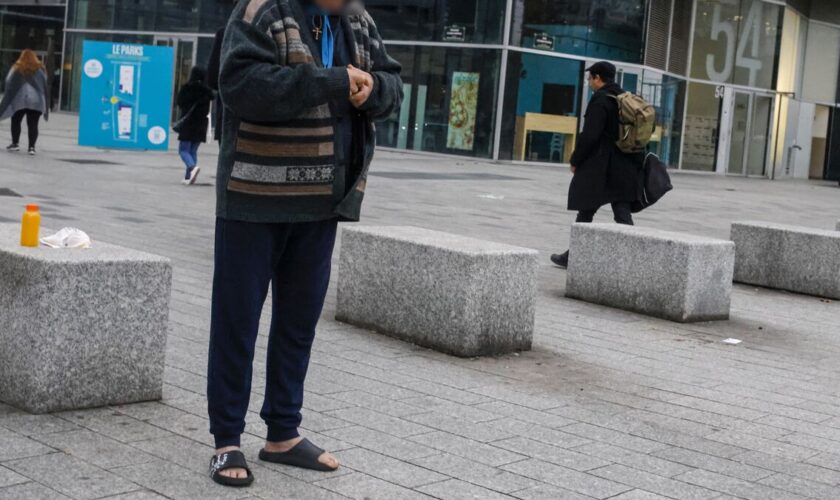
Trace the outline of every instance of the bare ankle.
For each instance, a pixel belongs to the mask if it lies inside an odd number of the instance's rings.
[[[276,442],[266,441],[265,447],[266,451],[273,452],[284,452],[288,451],[302,441],[302,437],[297,437],[289,440],[281,441]]]

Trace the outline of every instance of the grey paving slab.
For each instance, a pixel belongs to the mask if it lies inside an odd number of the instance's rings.
[[[655,453],[655,456],[659,457],[692,467],[723,474],[749,481],[757,481],[774,473],[770,470],[749,465],[742,462],[744,455],[736,456],[734,460],[726,459],[681,448],[674,447]]]
[[[555,446],[523,437],[517,437],[493,442],[492,446],[516,452],[520,459],[531,457],[565,467],[580,471],[585,471],[608,465],[612,462],[595,457]]]
[[[808,498],[799,495],[756,483],[742,480],[716,473],[696,469],[676,477],[681,481],[711,489],[723,493],[750,500],[755,500],[772,498],[777,499],[797,499]]]
[[[336,455],[343,465],[349,468],[404,487],[413,488],[445,480],[449,477],[401,460],[394,459],[372,451],[358,448],[338,452]]]
[[[718,497],[719,493],[711,490],[643,471],[618,464],[614,464],[588,472],[596,476],[673,498],[686,499],[712,499]]]
[[[633,488],[624,484],[592,475],[534,459],[523,461],[501,467],[505,470],[556,486],[568,489],[586,495],[601,499],[608,498],[629,490]]]
[[[361,473],[354,473],[349,475],[327,479],[317,482],[318,486],[337,493],[345,497],[360,500],[430,500],[431,496]]]
[[[71,498],[60,493],[41,484],[33,482],[11,486],[10,487],[0,488],[0,500],[68,500]]]
[[[0,426],[26,436],[36,436],[79,429],[79,427],[72,422],[49,415],[33,415],[21,412],[9,414],[4,416],[0,416]]]
[[[511,499],[511,496],[506,495],[459,480],[452,479],[417,488],[418,490],[435,498],[457,500],[496,500]]]
[[[3,443],[0,447],[0,462],[3,462],[14,459],[37,456],[47,454],[55,451],[55,450],[23,435],[18,434],[4,428],[0,428],[0,443]]]
[[[16,472],[47,486],[52,489],[72,498],[81,499],[92,499],[119,494],[139,489],[137,484],[87,463],[78,458],[62,453],[53,453],[45,455],[8,462],[3,465]]]
[[[760,483],[771,486],[786,491],[799,494],[808,498],[831,499],[840,498],[840,488],[804,479],[783,474],[777,474],[761,480]]]
[[[244,448],[257,474],[257,490],[232,493],[215,487],[204,473],[212,446],[206,423],[205,377],[212,269],[214,199],[210,185],[192,189],[181,187],[177,153],[119,153],[119,166],[63,163],[62,158],[111,159],[117,153],[77,147],[73,116],[56,114],[46,126],[39,157],[0,154],[0,185],[23,194],[24,198],[0,197],[0,219],[16,221],[28,201],[44,204],[45,226],[76,225],[101,240],[167,257],[174,266],[163,401],[33,417],[0,402],[0,465],[15,475],[0,474],[0,498],[62,498],[43,478],[25,483],[7,464],[65,450],[74,465],[112,472],[133,484],[127,498],[145,491],[168,498],[306,498],[430,498],[448,491],[529,498],[589,499],[607,483],[625,488],[615,498],[634,499],[676,495],[675,483],[714,490],[720,497],[779,498],[831,495],[840,482],[840,379],[839,302],[741,285],[732,288],[731,321],[682,325],[564,298],[564,272],[540,261],[533,351],[487,359],[457,359],[334,321],[337,299],[335,274],[315,343],[304,408],[303,432],[324,448],[344,453],[358,448],[361,472],[346,464],[338,474],[329,475],[258,463],[256,456],[266,429],[258,417],[266,373],[257,362]],[[562,198],[570,178],[565,170],[380,152],[372,169],[398,172],[399,176],[371,177],[362,224],[414,226],[535,249],[545,256],[567,248],[573,214],[565,211]],[[640,226],[727,240],[732,219],[755,219],[802,226],[832,227],[836,221],[837,187],[820,182],[766,181],[674,174],[675,194],[636,218]],[[517,177],[518,181],[500,182],[448,175],[463,170]],[[256,358],[264,359],[270,308],[265,306]],[[444,478],[414,487],[412,467]],[[209,166],[215,159],[216,145],[206,144],[201,154]],[[599,469],[632,483],[628,485],[587,473]],[[412,470],[401,486],[388,471]],[[743,340],[737,347],[721,344],[729,337]],[[0,134],[8,133],[8,122],[0,122]],[[517,466],[529,477],[505,469]],[[131,449],[143,463],[132,463]]]
[[[528,455],[517,453],[514,446],[510,447],[501,446],[496,442],[492,444],[486,444],[448,433],[439,431],[413,437],[409,439],[440,451],[449,453],[463,457],[476,462],[492,466],[498,466],[525,459]]]
[[[554,500],[558,499],[569,500],[589,500],[594,497],[583,495],[567,490],[543,484],[538,486],[524,489],[510,494],[516,498],[524,500]]]
[[[633,490],[628,492],[620,494],[611,500],[659,500],[669,498],[664,496],[642,490]],[[719,495],[716,499],[720,499]]]
[[[6,487],[17,484],[22,483],[28,482],[29,479],[5,467],[0,466],[0,488]]]
[[[255,460],[251,460],[253,470],[258,479],[245,493],[267,500],[280,498],[285,499],[297,499],[340,500],[344,497],[320,486],[309,483],[270,467],[265,467],[262,463]],[[329,474],[330,477],[340,477],[346,473]],[[323,479],[324,475],[322,472],[319,479]]]
[[[439,472],[497,492],[508,493],[530,487],[537,486],[538,482],[521,475],[511,473],[499,468],[485,466],[451,454],[441,454],[410,461],[413,463],[425,468]]]
[[[574,450],[582,454],[600,458],[600,459],[631,467],[636,469],[645,471],[665,477],[672,477],[692,469],[692,467],[686,466],[673,461],[667,460],[651,455],[637,452],[615,446],[605,443],[590,443],[574,448]]]
[[[105,469],[141,463],[151,461],[153,457],[135,448],[89,430],[80,430],[42,435],[37,438],[42,442],[64,453],[81,459],[89,463]]]
[[[147,490],[137,491],[114,496],[112,497],[108,497],[108,500],[162,500],[167,498],[158,494]]]
[[[168,498],[183,500],[226,500],[242,498],[248,496],[248,492],[234,491],[215,484],[207,478],[206,474],[201,474],[187,470],[171,463],[161,460],[114,469],[113,473],[132,481],[138,485]]]
[[[127,443],[166,436],[171,434],[163,429],[125,415],[113,409],[107,408],[81,411],[64,412],[57,415],[73,423],[121,442]]]
[[[353,426],[327,431],[326,435],[351,444],[400,460],[409,460],[434,455],[440,453],[425,438],[431,434],[421,434],[408,439],[399,438],[379,431],[360,426]]]

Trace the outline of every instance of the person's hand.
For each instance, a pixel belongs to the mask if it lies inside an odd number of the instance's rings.
[[[577,167],[573,165],[571,165],[570,168],[572,174],[575,174],[577,169]]]
[[[368,73],[360,70],[351,65],[348,65],[348,73],[350,77],[351,85],[351,91],[350,100],[354,107],[358,108],[366,103],[372,93],[374,85],[374,78]]]
[[[348,74],[350,93],[350,97],[351,97],[360,91],[364,84],[366,80],[364,77],[364,72],[361,71],[355,68],[351,65],[348,65],[346,69]]]

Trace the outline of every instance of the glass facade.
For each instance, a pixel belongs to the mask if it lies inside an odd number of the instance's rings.
[[[384,123],[378,125],[378,140],[380,145],[413,150],[473,156],[489,158],[492,154],[500,51],[489,49],[471,49],[452,47],[431,47],[394,45],[388,51],[403,64],[404,104],[400,112]]]
[[[657,125],[649,149],[673,168],[747,176],[840,177],[840,169],[827,168],[840,156],[840,96],[840,16],[830,0],[505,0],[365,0],[366,7],[378,25],[392,55],[404,65],[405,106],[377,128],[379,146],[479,158],[557,164],[568,164],[590,95],[583,70],[598,59],[612,61],[618,68],[618,83],[648,100],[657,109]],[[63,110],[78,110],[81,43],[87,39],[166,45],[176,49],[176,89],[194,64],[206,64],[216,30],[223,26],[233,6],[234,0],[36,0],[0,7],[0,71],[6,71],[20,49],[29,45],[51,60],[62,89],[60,100]]]
[[[61,65],[61,61],[64,21],[64,10],[62,6],[39,5],[35,6],[13,5],[0,5],[0,76],[0,93],[5,92],[5,76],[19,57],[21,50],[28,48],[34,50],[45,63],[50,73],[50,84],[52,91],[53,101],[57,103],[60,78],[57,72]]]
[[[774,87],[780,40],[783,7],[760,0],[697,0],[691,71],[691,76],[698,79],[769,89]]]
[[[647,2],[643,0],[515,0],[513,10],[513,26],[511,44],[523,47],[542,49],[599,59],[638,63],[642,61],[642,53]]]
[[[501,43],[505,16],[505,0],[367,0],[364,5],[376,21],[383,38],[397,40],[438,41],[496,44]]]
[[[127,31],[202,33],[213,33],[226,22],[233,5],[233,1],[207,0],[68,0],[67,27],[71,29]]]

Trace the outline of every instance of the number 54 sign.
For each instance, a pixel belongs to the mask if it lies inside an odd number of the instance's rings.
[[[763,2],[759,0],[753,0],[748,13],[740,24],[740,33],[737,32],[735,22],[722,18],[722,4],[714,5],[711,27],[710,40],[719,42],[724,37],[725,43],[724,61],[719,61],[719,54],[706,54],[706,71],[710,81],[727,82],[731,80],[735,66],[747,70],[749,75],[748,85],[756,86],[759,73],[764,66],[760,56],[763,26],[762,12],[763,8]]]

